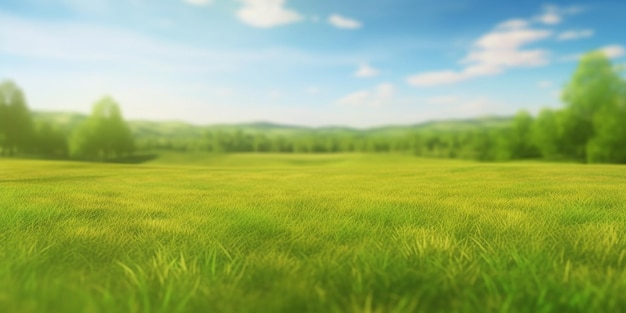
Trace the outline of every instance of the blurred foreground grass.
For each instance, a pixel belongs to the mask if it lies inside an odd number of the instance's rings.
[[[618,312],[626,307],[626,167],[536,163],[489,164],[446,160],[429,160],[397,155],[230,155],[218,156],[169,154],[144,165],[131,165],[36,161],[0,160],[0,306],[3,312],[441,312]]]

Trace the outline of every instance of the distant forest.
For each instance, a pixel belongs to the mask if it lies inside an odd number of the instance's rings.
[[[583,57],[563,92],[562,97],[565,107],[557,110],[544,108],[536,117],[523,110],[512,117],[495,117],[464,120],[431,122],[410,126],[393,126],[362,130],[337,127],[311,128],[260,123],[232,125],[198,126],[174,122],[162,122],[124,121],[120,107],[112,98],[106,97],[96,103],[90,116],[77,114],[33,112],[29,111],[23,91],[13,81],[0,84],[0,155],[9,156],[102,161],[118,161],[133,155],[164,151],[230,153],[352,153],[379,153],[400,152],[426,157],[472,159],[483,161],[499,161],[529,159],[560,160],[593,163],[626,163],[626,82],[617,69],[602,52],[590,52]]]

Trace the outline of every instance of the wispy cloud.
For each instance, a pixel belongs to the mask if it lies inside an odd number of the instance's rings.
[[[321,89],[319,87],[315,86],[310,86],[305,89],[305,92],[310,95],[316,95],[320,93],[321,93]]]
[[[476,77],[493,75],[501,73],[509,68],[540,66],[548,63],[548,51],[542,49],[522,50],[523,46],[551,37],[552,31],[530,28],[521,20],[510,20],[499,24],[490,32],[484,35],[474,42],[472,50],[459,62],[465,66],[461,71],[449,70],[436,71],[417,74],[408,78],[408,83],[413,86],[424,87],[455,83]]]
[[[608,58],[614,59],[619,58],[625,55],[626,54],[626,50],[624,46],[618,45],[609,45],[611,46],[606,46],[600,49]]]
[[[542,49],[522,49],[526,46],[553,36],[553,31],[535,27],[534,24],[553,25],[561,23],[565,16],[577,14],[583,11],[582,7],[576,6],[562,7],[554,5],[546,5],[540,14],[528,19],[519,18],[507,20],[496,25],[492,30],[475,41],[469,53],[459,62],[465,67],[461,70],[442,70],[415,74],[406,79],[409,84],[418,87],[428,87],[455,83],[478,77],[496,75],[504,72],[508,69],[520,67],[536,67],[548,64],[549,51]],[[588,30],[575,33],[561,34],[562,40],[578,38],[591,35]]]
[[[626,49],[624,46],[615,44],[616,45],[610,45],[602,47],[597,50],[605,54],[608,58],[612,59],[616,59],[620,58],[626,54]],[[585,53],[578,53],[576,54],[566,55],[561,57],[559,61],[565,62],[579,61]]]
[[[71,10],[82,13],[100,13],[105,12],[109,10],[111,6],[110,0],[88,0],[90,1],[82,0],[48,0],[46,1],[42,1],[38,4],[51,5],[60,5]]]
[[[64,23],[34,21],[0,14],[0,38],[3,38],[3,43],[0,47],[0,54],[13,55],[35,59],[55,60],[72,64],[91,64],[99,66],[116,66],[123,67],[129,70],[138,68],[147,69],[151,71],[181,72],[215,71],[229,70],[248,63],[259,56],[246,55],[246,53],[212,51],[194,47],[169,43],[140,34],[120,29],[68,22]],[[210,67],[206,66],[207,60],[221,60]],[[235,62],[243,62],[239,66]]]
[[[572,30],[563,32],[559,34],[557,38],[559,41],[572,40],[586,38],[590,37],[594,35],[594,31],[589,29],[584,29],[586,30]]]
[[[330,24],[338,28],[345,29],[357,29],[362,27],[362,23],[354,19],[349,18],[336,14],[332,14],[334,15],[329,16],[328,21]]]
[[[354,74],[355,77],[362,78],[369,78],[374,77],[379,75],[379,70],[378,70],[367,64],[361,64]]]
[[[249,25],[260,28],[269,28],[294,23],[303,20],[303,17],[296,11],[285,7],[286,0],[239,0],[243,3],[243,7],[236,13],[240,20]]]
[[[390,104],[394,98],[395,88],[393,84],[387,83],[381,83],[372,90],[363,90],[355,92],[337,100],[337,104],[345,106],[360,107],[381,107]]]
[[[532,19],[532,21],[541,23],[547,25],[553,25],[560,24],[563,20],[565,16],[578,14],[584,11],[583,7],[577,6],[559,7],[559,6],[548,4],[543,7],[543,12]]]
[[[547,89],[552,87],[553,85],[552,81],[544,80],[542,81],[541,81],[537,84],[539,88],[543,89]]]
[[[496,26],[496,29],[522,29],[528,27],[530,23],[526,20],[522,19],[511,19],[503,22],[502,22]]]
[[[440,85],[456,83],[471,77],[464,72],[458,72],[450,70],[444,70],[442,71],[438,71],[422,73],[414,75],[408,78],[408,83],[413,86],[420,87],[428,87]]]
[[[448,105],[458,103],[460,100],[460,98],[456,96],[438,96],[436,97],[431,97],[425,100],[428,105]]]
[[[344,65],[353,64],[353,55],[317,55],[298,50],[277,47],[271,48],[238,50],[226,49],[212,49],[169,42],[139,33],[118,28],[96,26],[75,22],[61,22],[41,21],[0,13],[0,37],[2,41],[0,48],[0,54],[24,57],[30,59],[51,60],[84,67],[88,65],[104,68],[118,67],[126,70],[139,69],[149,72],[202,73],[230,72],[249,69],[252,65],[275,64],[282,66],[309,64]]]
[[[212,4],[213,0],[183,0],[185,3],[198,6],[206,6],[210,4]]]
[[[499,68],[523,66],[535,66],[547,63],[545,50],[520,50],[524,46],[542,40],[550,36],[552,32],[545,30],[522,28],[515,28],[513,29],[500,29],[487,34],[480,38],[474,45],[474,51],[471,52],[460,62],[464,64],[474,64],[469,67],[476,66],[490,66]]]

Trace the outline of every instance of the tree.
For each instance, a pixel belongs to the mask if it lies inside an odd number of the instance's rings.
[[[605,54],[599,51],[594,51],[583,56],[572,78],[565,88],[563,95],[563,101],[568,104],[561,125],[568,152],[573,154],[575,158],[582,160],[586,159],[587,148],[589,140],[595,135],[596,115],[599,114],[606,117],[607,112],[619,96],[623,89],[622,79]]]
[[[20,151],[23,152],[31,148],[31,141],[33,134],[33,130],[32,119],[22,90],[14,83],[10,81],[6,81],[0,84],[0,143],[2,146],[2,152],[12,155]]]
[[[531,140],[538,149],[542,157],[546,159],[555,159],[559,158],[560,149],[559,146],[559,130],[557,122],[557,112],[547,108],[543,108],[540,112],[531,127]]]
[[[7,114],[8,114],[7,109],[6,96],[5,98],[3,94],[0,90],[0,152],[4,154],[4,149],[6,144],[7,128],[7,123],[8,119]]]
[[[47,122],[39,122],[35,124],[34,133],[34,137],[33,144],[34,142],[33,152],[41,155],[53,157],[63,157],[67,156],[68,151],[67,138],[66,134],[62,130]]]
[[[481,161],[493,161],[500,158],[498,156],[499,140],[499,135],[498,131],[493,130],[485,128],[480,128],[473,132],[472,136],[471,143],[470,143],[473,156],[476,160]]]
[[[538,156],[538,151],[532,139],[531,131],[531,127],[533,124],[533,117],[526,111],[521,109],[515,116],[513,120],[512,126],[508,134],[509,135],[505,144],[508,151],[508,155],[510,159],[520,159],[536,157]]]
[[[596,135],[587,143],[587,161],[590,163],[626,163],[626,82],[622,82],[623,88],[620,95],[616,96],[614,100],[611,104],[601,109],[593,118],[593,124]]]
[[[105,97],[96,103],[93,108],[91,116],[82,124],[77,127],[73,133],[70,142],[70,152],[72,156],[85,159],[96,160],[108,160],[115,157],[120,157],[132,153],[134,145],[132,135],[130,129],[124,121],[118,104],[111,97]]]

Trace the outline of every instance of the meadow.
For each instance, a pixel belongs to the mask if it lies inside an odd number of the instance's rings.
[[[618,312],[626,310],[626,166],[529,162],[493,163],[418,158],[406,155],[364,155],[356,154],[304,155],[242,154],[213,156],[206,154],[185,155],[170,153],[143,164],[108,164],[79,162],[0,159],[0,306],[2,312],[168,312]]]

